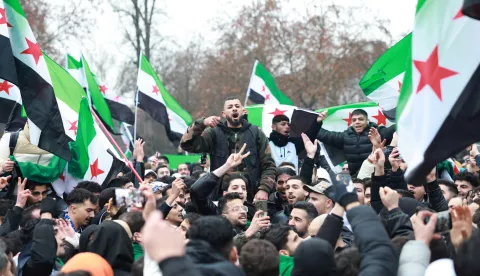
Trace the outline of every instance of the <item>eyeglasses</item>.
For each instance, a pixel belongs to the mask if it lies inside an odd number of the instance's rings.
[[[48,190],[46,191],[41,192],[39,191],[35,191],[31,192],[32,196],[35,196],[36,197],[41,195],[44,196],[48,195],[49,191]]]
[[[248,208],[245,206],[236,206],[227,211],[239,212],[241,211],[248,212]]]

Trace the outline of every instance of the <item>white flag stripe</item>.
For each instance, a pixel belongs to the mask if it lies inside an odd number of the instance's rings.
[[[379,104],[379,106],[386,110],[390,110],[396,108],[400,92],[399,92],[403,81],[404,73],[401,73],[375,90],[375,91],[368,95],[368,97],[370,100]]]
[[[250,85],[250,89],[251,89],[259,94],[265,98],[265,104],[279,104],[278,100],[272,95],[270,90],[269,89],[265,84],[264,80],[254,74],[251,78]],[[267,100],[267,95],[269,95]]]

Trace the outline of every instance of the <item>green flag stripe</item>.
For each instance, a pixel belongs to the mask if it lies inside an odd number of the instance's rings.
[[[26,16],[19,1],[17,0],[3,0],[5,4],[7,4],[14,10],[19,14],[26,18]]]
[[[45,60],[52,80],[52,84],[56,97],[67,105],[73,110],[78,113],[79,111],[79,104],[84,96],[86,96],[85,92],[78,82],[63,68],[59,65],[54,62],[51,58],[44,54]]]
[[[265,84],[273,95],[278,101],[281,104],[293,105],[293,102],[285,95],[279,90],[277,86],[273,77],[263,65],[259,62],[257,62],[257,65],[255,69],[255,75],[256,75],[262,79],[265,83]]]
[[[67,54],[67,68],[70,69],[81,69],[83,67],[81,59],[80,62],[71,56]]]
[[[251,124],[259,126],[262,126],[263,109],[263,105],[257,107],[255,106],[250,106],[246,107],[248,111],[248,119]]]
[[[418,0],[417,4],[416,13],[418,13],[418,12],[423,6],[426,2],[428,0]]]
[[[143,53],[142,55],[140,65],[141,70],[152,77],[157,85],[157,86],[160,91],[165,104],[167,108],[174,112],[183,119],[188,126],[192,123],[192,118],[189,113],[182,108],[178,103],[170,94],[166,89],[153,68]]]
[[[400,118],[403,111],[412,93],[412,61],[411,63],[412,57],[412,51],[409,51],[408,54],[407,59],[409,62],[406,67],[406,71],[405,73],[401,91],[399,98],[399,99],[396,110],[396,115],[397,123]],[[412,43],[410,40],[410,45],[411,47]]]
[[[376,90],[381,86],[405,71],[408,61],[406,57],[411,49],[412,33],[410,33],[383,54],[369,69],[361,80],[359,84],[361,88],[367,96]]]
[[[315,111],[318,112],[323,112],[324,110],[328,110],[328,115],[331,115],[335,113],[336,111],[346,109],[361,109],[366,108],[379,106],[374,102],[365,102],[363,103],[358,103],[343,105],[325,108],[321,109]]]

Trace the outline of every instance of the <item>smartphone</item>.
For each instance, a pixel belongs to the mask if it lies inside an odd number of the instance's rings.
[[[268,207],[267,206],[267,200],[257,200],[259,201],[255,201],[255,206],[257,211],[263,211],[263,213],[259,216],[262,217],[267,216]]]
[[[335,178],[337,182],[339,182],[345,185],[347,189],[348,192],[353,192],[354,188],[354,187],[350,174],[346,172],[341,172],[337,174]]]
[[[452,227],[452,223],[450,211],[442,211],[444,212],[440,212],[436,213],[437,217],[437,220],[435,228],[435,233],[442,233],[450,231]],[[426,217],[424,220],[424,224],[428,224],[430,217]]]
[[[115,189],[115,205],[119,207],[125,207],[129,210],[132,206],[138,208],[142,209],[145,202],[145,199],[141,191],[137,190],[125,189]]]

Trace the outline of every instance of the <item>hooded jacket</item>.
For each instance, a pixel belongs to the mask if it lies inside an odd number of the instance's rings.
[[[194,268],[199,271],[201,275],[222,276],[228,276],[245,275],[243,271],[237,267],[231,262],[224,257],[220,252],[211,246],[208,242],[200,240],[192,240],[187,244],[186,251],[186,257],[194,264]]]
[[[200,118],[191,125],[183,136],[180,143],[182,149],[189,152],[198,153],[207,152],[210,156],[210,160],[211,164],[210,171],[213,171],[224,164],[231,153],[239,151],[245,142],[247,145],[245,152],[250,151],[250,155],[244,159],[237,169],[236,173],[243,173],[249,180],[248,192],[250,197],[255,194],[258,190],[263,190],[269,193],[274,190],[275,180],[275,163],[272,158],[268,140],[264,133],[256,126],[253,126],[244,119],[242,119],[242,126],[236,133],[228,127],[225,121],[221,122],[214,128],[206,127],[203,122],[205,118]],[[217,185],[217,190],[216,195],[221,196],[221,190]]]
[[[131,268],[134,261],[134,255],[131,240],[126,231],[120,224],[114,221],[103,221],[98,227],[95,232],[93,240],[88,244],[87,248],[89,252],[95,253],[103,257],[111,266],[114,271],[114,276],[130,275]]]
[[[376,128],[380,134],[382,139],[387,139],[388,144],[391,140],[395,131],[395,125],[388,128],[382,126],[378,127],[375,123],[369,123],[362,133],[357,134],[352,126],[342,132],[334,132],[326,130],[322,128],[317,136],[318,140],[329,146],[342,150],[348,163],[350,175],[356,175],[361,167],[364,160],[368,158],[372,151],[372,145],[368,137],[369,131],[372,127]]]

